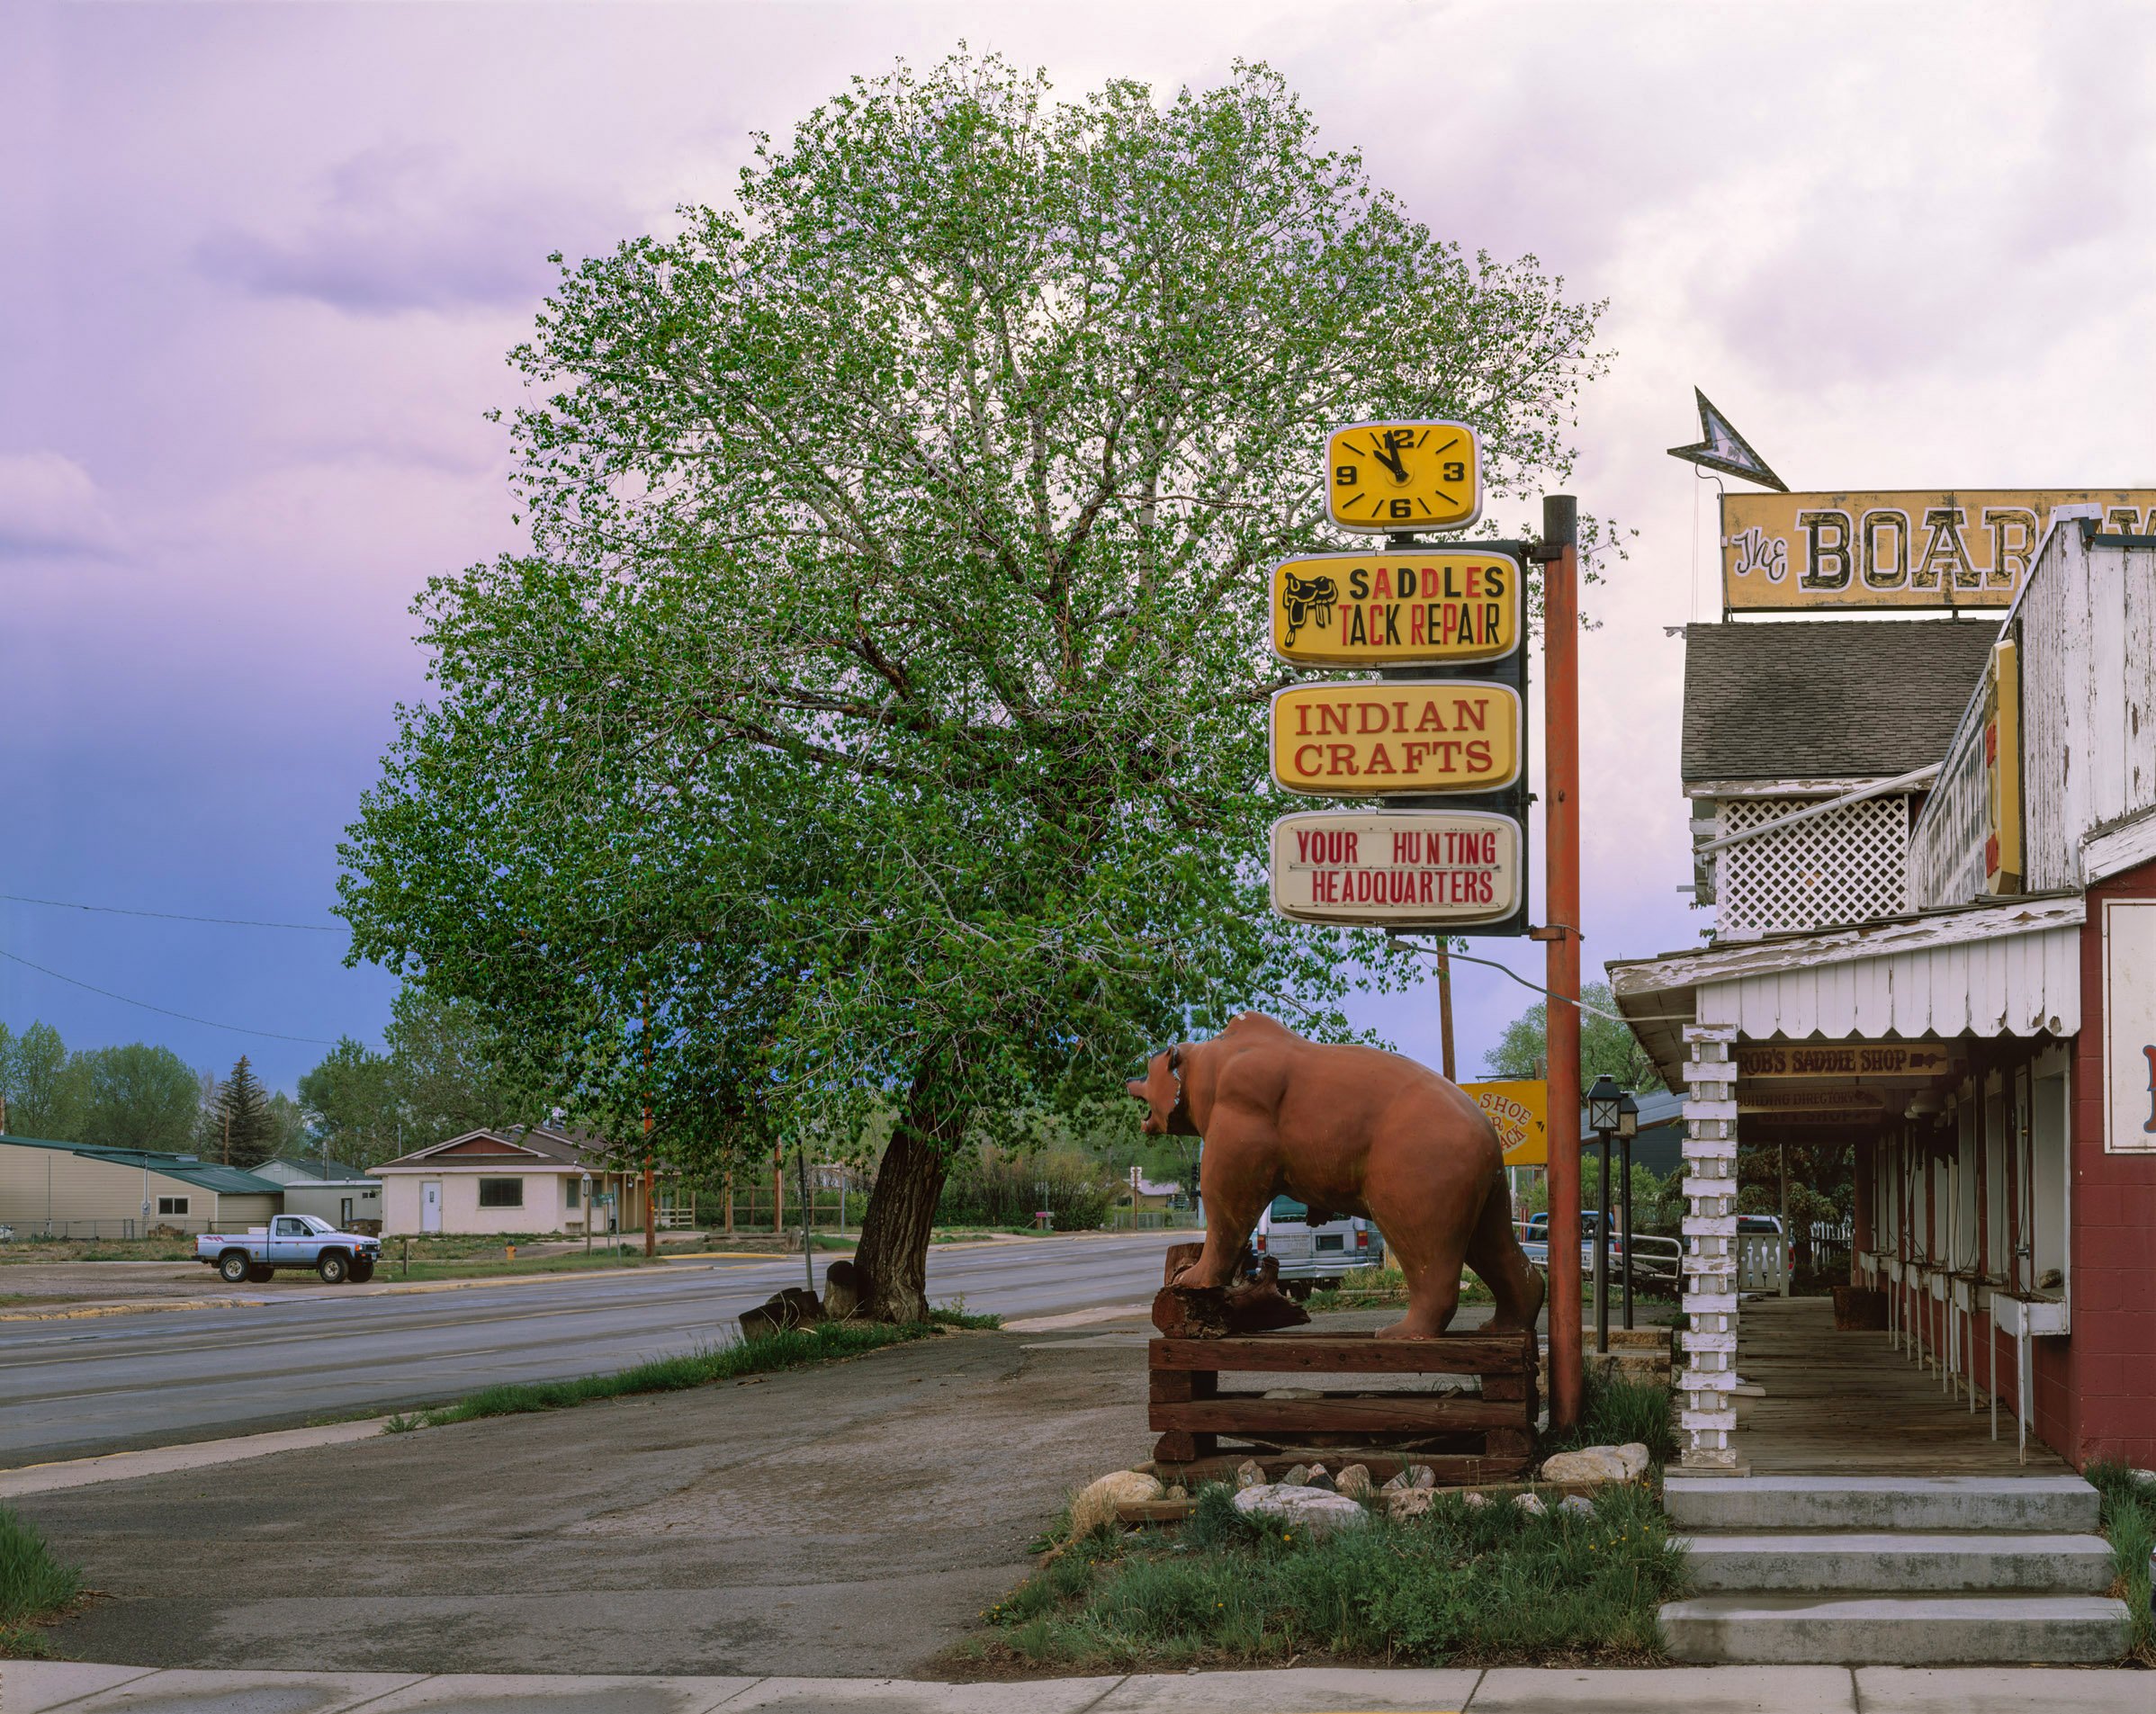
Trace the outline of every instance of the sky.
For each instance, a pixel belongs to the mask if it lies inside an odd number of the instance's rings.
[[[1665,449],[1698,438],[1698,385],[1795,489],[2155,485],[2156,9],[2133,5],[1349,4],[8,4],[0,28],[0,893],[141,911],[312,925],[326,931],[202,924],[1,901],[2,1022],[50,1021],[75,1047],[148,1038],[209,1069],[247,1052],[270,1085],[288,1089],[339,1035],[378,1042],[394,982],[379,969],[347,969],[333,902],[338,840],[424,671],[408,606],[425,579],[513,547],[507,434],[484,414],[519,397],[503,355],[530,328],[557,248],[574,258],[668,225],[679,202],[723,202],[759,130],[780,134],[851,76],[939,59],[962,42],[1041,68],[1072,98],[1114,76],[1204,86],[1242,58],[1271,62],[1313,108],[1327,146],[1361,148],[1371,175],[1440,235],[1505,259],[1531,253],[1577,298],[1599,301],[1613,371],[1582,399],[1573,493],[1627,531],[1628,558],[1599,561],[1582,651],[1586,963],[1697,945],[1677,754],[1683,643],[1666,630],[1712,614],[1713,490]],[[1455,987],[1463,1076],[1532,995],[1491,970],[1462,967]],[[1361,1001],[1357,1016],[1420,1058],[1438,1058],[1433,991]],[[1471,949],[1540,979],[1539,945],[1486,939]]]

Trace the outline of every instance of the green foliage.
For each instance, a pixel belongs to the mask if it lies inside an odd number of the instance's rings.
[[[931,1306],[928,1317],[930,1325],[965,1330],[993,1330],[1001,1328],[1003,1318],[998,1314],[984,1312],[970,1312],[966,1309],[964,1297],[960,1297],[945,1305]]]
[[[933,1334],[933,1325],[848,1322],[824,1323],[775,1333],[762,1339],[707,1348],[689,1355],[651,1360],[620,1371],[560,1381],[496,1385],[457,1402],[413,1413],[418,1425],[432,1427],[495,1416],[553,1410],[613,1397],[689,1389],[723,1380],[853,1356]],[[385,1431],[405,1431],[385,1424]]]
[[[0,1656],[38,1655],[46,1652],[27,1627],[56,1617],[82,1593],[79,1569],[58,1562],[39,1531],[7,1507],[0,1505]]]
[[[1030,1227],[1037,1210],[1051,1211],[1057,1230],[1095,1230],[1101,1226],[1121,1188],[1082,1155],[1054,1155],[1012,1158],[993,1150],[981,1156],[961,1157],[946,1180],[935,1215],[939,1224],[997,1227]]]
[[[159,1152],[180,1152],[193,1147],[200,1076],[167,1048],[140,1042],[69,1053],[53,1027],[35,1022],[19,1036],[0,1025],[0,1096],[6,1099],[6,1130],[17,1135]]]
[[[1543,1436],[1542,1454],[1591,1446],[1645,1444],[1654,1463],[1662,1465],[1677,1455],[1674,1392],[1666,1386],[1603,1373],[1590,1368],[1585,1377],[1586,1388],[1580,1422],[1574,1428]]]
[[[2156,1483],[2143,1481],[2132,1468],[2116,1460],[2098,1460],[2086,1465],[2083,1474],[2102,1494],[2101,1526],[2113,1549],[2119,1578],[2115,1591],[2126,1603],[2131,1618],[2130,1651],[2143,1665],[2156,1665],[2156,1613],[2152,1611],[2152,1553],[2156,1551]]]
[[[1626,1025],[1583,1009],[1580,1015],[1581,1085],[1583,1090],[1605,1072],[1635,1094],[1665,1087],[1649,1056]],[[1547,1001],[1535,1002],[1505,1028],[1496,1045],[1485,1054],[1484,1069],[1488,1077],[1507,1079],[1540,1079],[1547,1073]],[[1583,983],[1582,1001],[1608,1014],[1615,1011],[1614,999],[1607,983]]]
[[[898,1118],[862,1235],[865,1256],[900,1226],[916,1273],[943,1167],[979,1114],[1114,1097],[1146,1049],[1265,1006],[1323,1036],[1350,1033],[1339,1003],[1352,985],[1408,980],[1414,959],[1379,937],[1289,925],[1270,911],[1256,857],[1279,803],[1266,785],[1265,704],[1284,674],[1264,645],[1269,561],[1328,545],[1319,477],[1327,426],[1384,414],[1467,417],[1481,430],[1494,519],[1566,474],[1577,394],[1600,371],[1595,318],[1534,264],[1463,256],[1368,182],[1358,157],[1320,150],[1309,114],[1271,71],[1242,66],[1223,87],[1161,94],[1123,81],[1065,105],[999,60],[965,58],[858,83],[757,150],[729,207],[683,209],[677,237],[640,238],[565,271],[517,364],[533,391],[515,417],[516,489],[534,551],[432,580],[416,606],[436,692],[410,709],[342,850],[353,950],[472,1001],[517,1073],[606,1127],[651,1110],[670,1159],[767,1155],[773,1136],[862,1137],[868,1113],[895,1102]]]
[[[243,1168],[259,1163],[275,1152],[280,1139],[277,1126],[269,1109],[267,1095],[244,1054],[236,1063],[229,1075],[218,1085],[213,1104],[203,1110],[199,1141],[204,1156]]]
[[[334,1153],[358,1165],[371,1165],[472,1130],[539,1122],[546,1118],[549,1104],[504,1070],[472,1004],[408,982],[394,998],[381,1054],[347,1036],[298,1081],[300,1102],[309,1116],[317,1144],[326,1140]]]
[[[990,1653],[1082,1670],[1209,1664],[1269,1665],[1297,1656],[1413,1665],[1565,1657],[1632,1664],[1659,1656],[1656,1608],[1682,1589],[1682,1563],[1653,1493],[1641,1485],[1604,1490],[1589,1519],[1556,1511],[1534,1518],[1501,1501],[1478,1509],[1442,1495],[1424,1517],[1395,1522],[1375,1512],[1369,1527],[1323,1538],[1252,1523],[1233,1512],[1232,1492],[1217,1485],[1203,1490],[1179,1540],[1140,1534],[1118,1556],[1059,1559],[990,1612]]]

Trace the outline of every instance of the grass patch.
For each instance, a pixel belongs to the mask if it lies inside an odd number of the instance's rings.
[[[2152,1553],[2156,1550],[2156,1483],[2143,1482],[2126,1465],[2114,1461],[2094,1461],[2082,1473],[2102,1495],[2101,1529],[2111,1545],[2118,1575],[2113,1593],[2125,1601],[2130,1611],[2130,1655],[2144,1665],[2156,1665],[2156,1615],[2152,1612]]]
[[[1405,1304],[1407,1297],[1406,1278],[1397,1264],[1389,1261],[1378,1268],[1353,1270],[1343,1276],[1338,1289],[1314,1291],[1305,1306],[1312,1312],[1375,1308]],[[1494,1297],[1486,1286],[1471,1273],[1462,1273],[1459,1303],[1494,1303]]]
[[[34,1627],[56,1618],[82,1593],[79,1570],[56,1561],[40,1532],[5,1506],[0,1506],[0,1657],[40,1657],[49,1652]]]
[[[1375,1511],[1368,1527],[1322,1539],[1249,1521],[1233,1510],[1232,1491],[1218,1484],[1203,1490],[1180,1539],[1154,1530],[1070,1543],[1061,1556],[982,1616],[987,1628],[960,1656],[985,1665],[1087,1669],[1273,1665],[1295,1657],[1389,1665],[1496,1664],[1527,1660],[1637,1665],[1663,1658],[1656,1608],[1683,1590],[1684,1569],[1652,1488],[1641,1484],[1604,1488],[1590,1518],[1552,1510],[1536,1518],[1503,1501],[1471,1509],[1459,1496],[1442,1495],[1423,1517],[1396,1521]]]
[[[1002,1328],[1003,1319],[1000,1315],[990,1313],[972,1313],[966,1309],[965,1299],[962,1295],[943,1305],[932,1306],[929,1313],[929,1321],[932,1325],[966,1330],[993,1330]]]
[[[1678,1451],[1674,1417],[1674,1393],[1668,1386],[1588,1370],[1581,1418],[1576,1428],[1543,1436],[1541,1456],[1585,1447],[1641,1443],[1647,1447],[1652,1462],[1661,1466],[1675,1457]]]
[[[853,1356],[936,1334],[936,1325],[847,1322],[825,1324],[779,1333],[761,1340],[710,1347],[685,1356],[656,1360],[624,1370],[558,1381],[497,1385],[452,1403],[391,1419],[383,1431],[397,1432],[503,1415],[556,1410],[602,1399],[691,1389],[725,1380]]]

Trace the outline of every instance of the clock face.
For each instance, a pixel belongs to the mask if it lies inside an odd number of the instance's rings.
[[[1334,430],[1328,442],[1328,514],[1334,524],[1356,531],[1404,534],[1462,527],[1475,522],[1481,509],[1478,446],[1474,431],[1463,424],[1438,421],[1364,423]]]

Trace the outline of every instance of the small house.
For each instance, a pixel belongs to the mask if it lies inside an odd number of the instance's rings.
[[[503,1130],[475,1130],[368,1169],[368,1176],[381,1181],[383,1235],[564,1234],[572,1236],[643,1227],[644,1195],[642,1173],[624,1164],[624,1155],[597,1140],[543,1127],[514,1127]]]
[[[13,1227],[17,1237],[133,1238],[160,1227],[190,1234],[262,1224],[283,1207],[283,1188],[272,1180],[191,1154],[123,1149],[0,1134],[0,1224]]]

